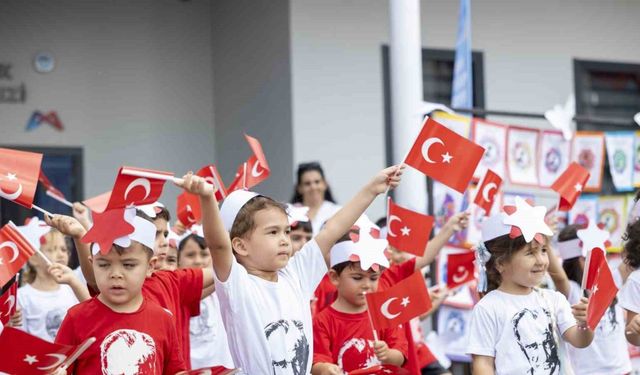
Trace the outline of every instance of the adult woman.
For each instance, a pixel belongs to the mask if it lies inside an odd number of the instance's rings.
[[[318,162],[300,163],[297,170],[297,181],[293,197],[290,203],[299,204],[309,207],[308,216],[312,223],[313,235],[317,234],[322,226],[340,207],[336,204],[325,178],[324,171]]]

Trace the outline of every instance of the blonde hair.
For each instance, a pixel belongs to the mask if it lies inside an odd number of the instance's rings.
[[[39,247],[41,250],[43,246],[48,244],[60,238],[62,239],[65,244],[68,253],[70,252],[66,242],[66,238],[61,232],[54,228],[53,227],[50,231],[41,237],[41,242]],[[34,282],[37,276],[37,269],[27,262],[21,278],[23,281],[23,283],[30,284]],[[38,254],[33,256],[39,256]]]

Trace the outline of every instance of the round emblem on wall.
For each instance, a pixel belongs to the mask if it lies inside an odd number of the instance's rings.
[[[40,52],[35,55],[34,61],[34,66],[36,71],[40,73],[48,73],[52,71],[55,67],[55,60],[52,54],[48,52]]]

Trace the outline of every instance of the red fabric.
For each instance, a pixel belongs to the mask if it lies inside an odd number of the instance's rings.
[[[87,243],[97,243],[100,248],[100,252],[104,254],[108,253],[116,239],[130,234],[134,232],[135,228],[124,219],[125,213],[125,208],[109,209],[101,213],[93,212],[92,216],[93,220],[93,226],[85,233],[80,242]]]
[[[589,328],[594,331],[596,328],[602,317],[613,301],[618,291],[609,267],[608,263],[605,261],[600,264],[596,278],[593,286],[591,289],[591,295],[589,301],[587,313],[587,323]]]
[[[314,335],[314,352],[313,363],[324,362],[338,364],[345,372],[368,367],[368,362],[375,358],[373,346],[374,339],[367,312],[355,314],[342,313],[330,306],[315,316],[313,328]],[[399,350],[407,359],[407,342],[405,336],[399,327],[382,329],[377,331],[379,339],[386,342],[389,348]]]
[[[229,369],[222,366],[215,366],[215,367],[196,369],[181,373],[181,375],[200,375],[204,374],[213,375],[220,375],[235,374],[236,369]]]
[[[94,212],[103,212],[108,204],[111,195],[111,191],[109,191],[96,196],[85,200],[82,202]]]
[[[75,351],[76,347],[74,346],[55,344],[31,335],[21,330],[9,327],[5,327],[0,335],[0,353],[2,353],[2,359],[0,362],[0,371],[12,374],[46,374],[50,373],[59,367],[62,362]]]
[[[140,177],[128,175],[123,173],[124,169],[143,172],[148,172],[168,176],[173,176],[173,173],[130,167],[121,167],[117,177],[106,209],[123,208],[132,205],[144,205],[156,202],[161,196],[164,184],[167,180],[161,179]]]
[[[39,179],[40,182],[50,194],[54,195],[62,199],[66,199],[63,193],[53,185],[46,175],[44,174],[42,170],[40,170]]]
[[[374,365],[374,366],[367,368],[353,371],[349,372],[349,375],[382,375],[386,374],[401,375],[410,375],[410,372],[402,368],[397,367],[392,365]]]
[[[600,268],[603,263],[607,264],[605,257],[605,251],[599,248],[594,248],[588,253],[585,264],[583,276],[582,287],[585,289],[592,289],[597,277]]]
[[[569,211],[573,206],[585,187],[590,176],[589,171],[576,162],[572,162],[568,167],[551,186],[552,189],[560,194],[560,201],[558,205],[558,211]]]
[[[489,215],[491,211],[493,205],[495,201],[495,196],[502,183],[502,178],[497,174],[488,168],[482,183],[478,189],[476,195],[474,199],[474,203],[484,210],[485,215]]]
[[[30,209],[32,206],[39,178],[42,158],[42,154],[8,149],[0,148],[0,197],[11,201]]]
[[[402,207],[396,204],[389,197],[388,204],[387,226],[388,230],[387,239],[390,245],[401,251],[408,252],[417,256],[423,256],[434,222],[434,218]]]
[[[270,174],[270,169],[260,143],[257,139],[245,134],[245,137],[253,153],[253,155],[240,165],[236,173],[235,178],[229,187],[227,192],[230,193],[236,190],[243,189],[249,189],[254,186],[267,179]]]
[[[470,252],[450,254],[447,257],[447,288],[452,289],[475,279],[474,268],[475,252],[471,251]]]
[[[185,227],[189,228],[200,221],[202,217],[201,208],[198,196],[193,194],[187,193],[186,191],[177,196],[177,206],[176,210],[178,218]]]
[[[200,315],[200,303],[203,284],[203,274],[202,269],[179,269],[175,271],[156,271],[144,281],[142,292],[144,297],[158,304],[162,307],[168,309],[174,316],[178,338],[178,346],[182,347],[182,352],[185,356],[187,367],[190,368],[190,350],[189,325],[191,317]]]
[[[212,184],[216,189],[215,196],[219,203],[221,201],[227,196],[227,191],[225,187],[222,179],[215,165],[211,164],[204,167],[199,170],[196,174],[197,175],[204,178],[207,182]]]
[[[12,279],[20,270],[30,257],[35,254],[35,250],[26,238],[25,239],[11,221],[0,229],[0,285],[4,285]]]
[[[5,285],[6,291],[0,297],[0,325],[5,326],[9,321],[11,316],[16,312],[17,298],[17,292],[18,284],[15,277],[10,280],[11,285],[7,289]]]
[[[173,374],[186,368],[178,341],[174,324],[170,314],[159,306],[145,299],[139,309],[132,313],[116,313],[96,298],[92,298],[69,309],[56,337],[55,343],[70,345],[79,345],[90,337],[95,337],[96,341],[78,359],[69,373],[86,374],[115,373],[125,365],[123,357],[129,361],[138,364],[137,374]]]
[[[437,359],[426,344],[424,342],[416,343],[416,350],[419,367],[421,369],[437,361]]]
[[[337,291],[336,287],[332,284],[327,273],[323,278],[314,292],[315,296],[315,313],[314,315],[320,312],[330,305],[336,300],[337,296]]]
[[[465,191],[472,178],[474,172],[484,153],[484,148],[452,131],[429,117],[426,121],[407,157],[405,163],[427,175],[461,193]]]
[[[423,277],[420,271],[416,271],[413,275],[408,277],[390,288],[379,292],[367,294],[366,297],[374,328],[379,329],[393,327],[399,324],[407,322],[416,317],[428,311],[431,307],[431,303]]]

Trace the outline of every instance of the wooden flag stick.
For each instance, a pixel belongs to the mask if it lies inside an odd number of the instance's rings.
[[[367,293],[365,291],[365,302],[367,306],[367,312],[369,320],[373,335],[375,341],[379,341],[378,337],[377,332],[374,327],[372,317],[368,307],[368,303],[366,300],[366,295]]]
[[[67,358],[59,368],[60,369],[67,371],[65,370],[96,341],[96,337],[90,337],[79,346],[72,354],[72,355]]]
[[[69,201],[53,193],[49,190],[46,191],[46,195],[47,195],[61,203],[71,208],[73,207],[73,204]]]

